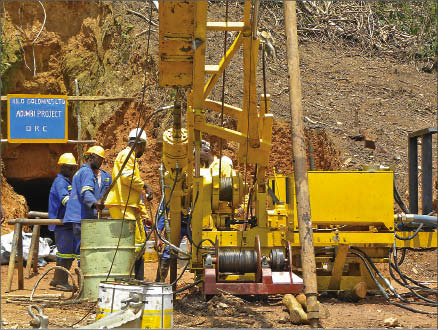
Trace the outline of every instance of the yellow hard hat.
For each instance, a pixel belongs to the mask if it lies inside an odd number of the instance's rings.
[[[65,153],[61,155],[58,161],[58,165],[78,165],[74,156],[72,153]]]
[[[91,154],[95,154],[103,158],[105,158],[105,153],[104,149],[100,146],[93,146],[89,148],[85,153],[87,155]]]

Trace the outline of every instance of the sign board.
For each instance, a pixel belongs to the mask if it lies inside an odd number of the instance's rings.
[[[8,116],[8,142],[13,143],[66,143],[68,138],[68,126],[67,95],[41,95],[19,94],[10,94],[7,96]]]

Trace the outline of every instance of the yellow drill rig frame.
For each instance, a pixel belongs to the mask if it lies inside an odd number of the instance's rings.
[[[189,214],[192,245],[190,268],[203,281],[204,294],[215,294],[219,288],[231,293],[252,294],[293,293],[302,290],[303,282],[294,272],[300,272],[300,249],[293,177],[278,175],[267,179],[267,175],[272,138],[273,115],[269,112],[270,95],[260,94],[260,107],[257,103],[256,75],[260,43],[257,33],[258,1],[245,0],[243,6],[243,21],[207,21],[208,1],[159,1],[159,47],[160,51],[159,84],[163,87],[176,89],[175,104],[173,109],[174,125],[163,134],[164,191],[169,211],[171,244],[180,245],[181,215]],[[318,290],[351,290],[358,282],[365,282],[370,290],[376,287],[376,283],[358,256],[349,254],[350,247],[360,248],[373,262],[387,262],[389,251],[394,247],[437,247],[436,231],[420,232],[414,240],[403,241],[394,239],[393,171],[361,172],[309,172],[309,188],[317,269]],[[243,201],[249,187],[236,170],[225,180],[216,170],[200,168],[200,151],[202,134],[212,135],[239,145],[238,161],[257,168],[249,206],[255,210],[252,219],[244,218],[245,230],[235,230],[231,224],[235,218],[235,211]],[[209,95],[232,59],[242,48],[243,52],[243,99],[241,108],[210,99]],[[218,64],[206,64],[207,34],[213,31],[235,32],[235,38]],[[237,122],[237,130],[225,128],[206,121],[206,109],[233,117]],[[186,128],[182,128],[183,97],[187,99]],[[174,255],[171,265],[171,283],[176,277],[176,259]],[[412,232],[403,233],[408,237]]]

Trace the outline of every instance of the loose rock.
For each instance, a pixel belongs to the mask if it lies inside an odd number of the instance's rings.
[[[384,326],[387,327],[395,327],[399,325],[399,322],[397,318],[393,317],[389,317],[384,320]]]

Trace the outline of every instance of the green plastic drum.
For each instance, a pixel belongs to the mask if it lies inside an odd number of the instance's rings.
[[[100,281],[108,281],[117,277],[124,278],[129,278],[130,269],[135,259],[135,220],[125,219],[82,219],[81,230],[81,238],[80,257],[81,269],[84,275],[84,287],[81,297],[94,300],[98,299],[99,285]],[[110,276],[106,278],[110,269],[111,268]]]

